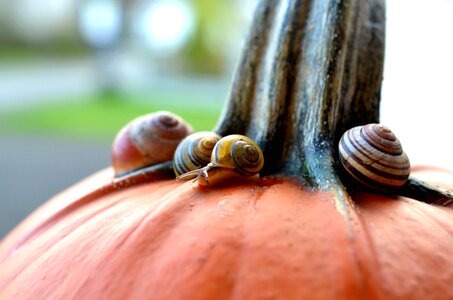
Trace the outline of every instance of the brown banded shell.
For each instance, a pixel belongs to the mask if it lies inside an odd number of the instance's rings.
[[[339,147],[340,159],[342,164],[347,172],[358,181],[369,187],[382,190],[398,188],[405,184],[409,176],[410,170],[410,164],[407,155],[404,153],[400,142],[389,128],[379,124],[367,124],[369,125],[355,127],[345,132],[340,140]]]
[[[257,177],[264,164],[264,158],[261,150],[255,142],[246,136],[240,135],[230,135],[220,139],[213,148],[209,163],[205,166],[201,168],[193,170],[177,176],[177,180],[185,180],[197,178],[199,185],[210,185],[210,180],[213,175],[213,181],[223,181],[227,178],[232,178],[236,176],[246,176],[250,178]]]
[[[260,147],[251,139],[245,136],[235,134],[237,135],[230,135],[223,138],[216,144],[212,153],[211,164],[215,167],[220,167],[233,169],[242,175],[248,176],[252,176],[259,173],[264,164],[264,158]]]
[[[192,127],[178,116],[172,113],[164,111],[160,111],[142,116],[135,119],[120,130],[113,143],[112,148],[112,164],[117,177],[147,166],[172,160],[175,150],[182,139],[193,132]]]
[[[174,154],[173,163],[173,169],[177,177],[183,174],[206,166],[210,162],[212,150],[221,137],[213,132],[197,132],[186,137],[178,146]],[[192,176],[196,178],[196,175]]]

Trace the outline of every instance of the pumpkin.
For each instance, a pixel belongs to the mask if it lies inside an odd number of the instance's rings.
[[[96,174],[61,194],[39,209],[5,239],[0,249],[0,299],[9,299],[277,299],[447,299],[452,297],[453,261],[451,256],[453,225],[453,207],[437,207],[407,198],[397,198],[361,192],[354,195],[354,206],[343,212],[335,203],[335,197],[327,192],[309,192],[301,183],[289,178],[264,179],[254,182],[235,182],[211,189],[199,189],[194,182],[181,183],[170,179],[136,186],[111,193],[99,194],[98,187],[111,184],[112,169]],[[445,181],[453,182],[453,174],[433,172],[443,176]]]
[[[223,114],[215,131],[223,136],[235,133],[251,136],[264,151],[265,165],[259,180],[225,180],[214,187],[200,188],[196,183],[176,181],[159,168],[143,170],[116,180],[111,168],[101,171],[57,196],[40,208],[7,236],[0,245],[0,299],[425,299],[453,299],[453,263],[453,213],[450,195],[411,177],[408,185],[389,194],[364,189],[346,177],[340,166],[336,146],[344,130],[360,124],[377,122],[383,63],[384,19],[384,2],[379,0],[324,0],[282,1],[262,0],[258,6]],[[422,174],[425,180],[436,177],[432,183],[452,189],[453,173],[429,168],[413,169],[412,175]]]

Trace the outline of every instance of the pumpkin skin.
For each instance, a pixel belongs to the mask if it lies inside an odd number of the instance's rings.
[[[336,208],[333,195],[322,191],[310,192],[294,179],[278,178],[244,182],[233,182],[207,189],[199,188],[196,183],[164,180],[107,192],[99,187],[110,184],[113,171],[107,168],[62,193],[40,208],[6,237],[0,245],[0,299],[277,299],[453,299],[453,258],[453,207],[434,206],[406,198],[395,198],[362,192],[353,195],[354,204],[345,213]],[[452,182],[453,174],[425,168],[419,172],[441,174],[446,182]]]

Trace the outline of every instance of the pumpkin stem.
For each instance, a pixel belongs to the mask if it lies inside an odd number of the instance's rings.
[[[215,131],[222,136],[233,134],[242,134],[253,138],[262,149],[265,159],[262,175],[287,175],[297,177],[311,187],[336,191],[339,197],[346,193],[343,184],[348,184],[346,180],[338,181],[338,175],[343,179],[339,163],[337,146],[343,132],[355,126],[378,122],[380,97],[383,74],[385,30],[385,0],[262,0],[258,4],[246,42],[233,79],[228,99]],[[399,193],[415,198],[429,198],[439,191],[411,181]]]
[[[287,1],[263,0],[258,5],[252,26],[233,81],[226,107],[215,131],[222,135],[241,133],[253,138],[262,148],[266,161],[263,171],[264,175],[281,174],[299,177],[311,185],[322,186],[335,174],[337,150],[336,146],[342,133],[347,129],[360,124],[377,122],[383,68],[385,19],[384,0],[297,0]]]

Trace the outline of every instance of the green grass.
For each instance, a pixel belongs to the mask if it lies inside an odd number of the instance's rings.
[[[52,59],[59,58],[70,58],[84,56],[89,55],[89,49],[86,47],[75,45],[72,43],[62,44],[54,45],[51,44],[46,47],[32,47],[25,45],[8,45],[6,44],[0,48],[0,56],[1,60],[12,61],[36,60],[37,59],[48,58]]]
[[[215,125],[220,114],[222,103],[218,102],[205,105],[203,100],[199,101],[186,96],[183,100],[163,95],[148,95],[146,99],[142,96],[122,96],[112,97],[96,96],[78,101],[61,100],[6,113],[0,114],[0,132],[39,133],[57,135],[109,138],[113,138],[120,128],[136,117],[153,111],[166,110],[176,113],[190,123],[196,131],[205,130],[211,130]]]

